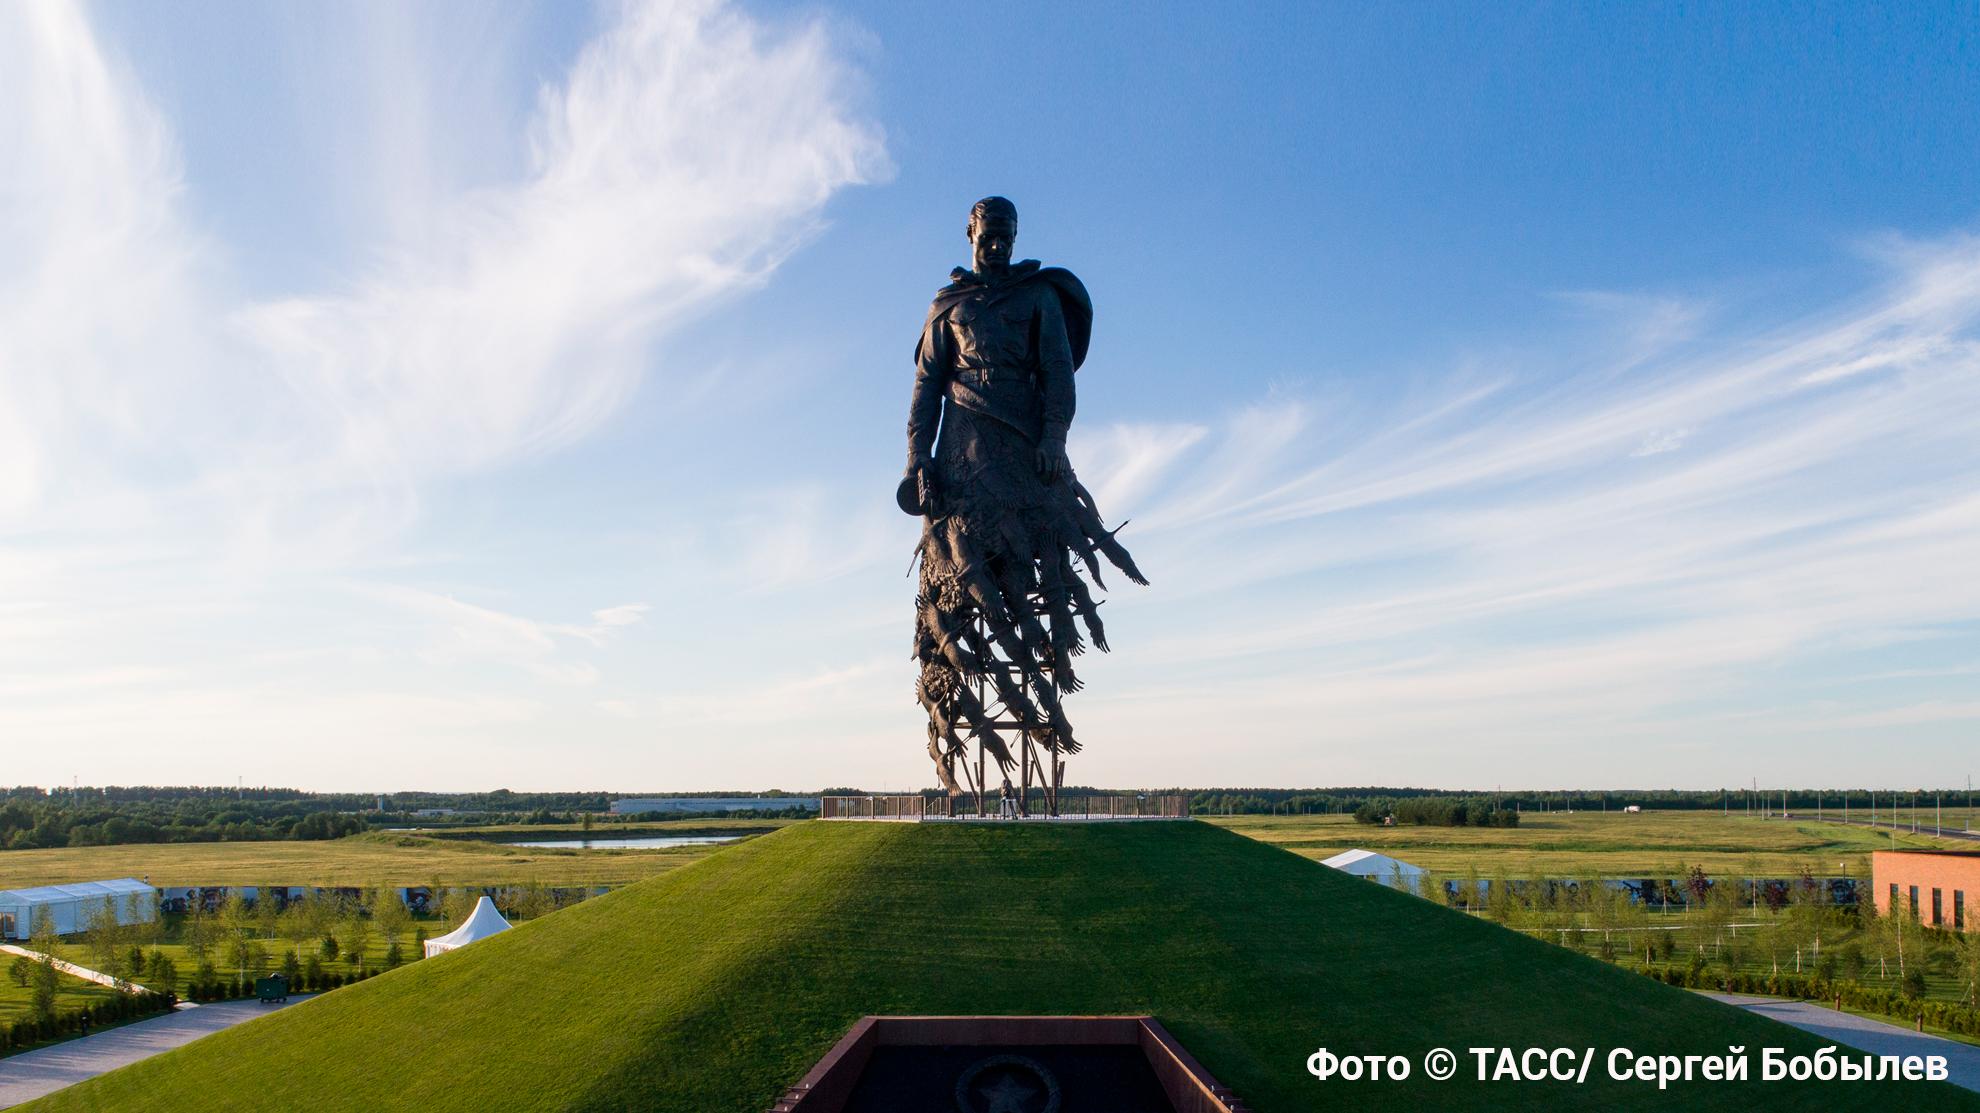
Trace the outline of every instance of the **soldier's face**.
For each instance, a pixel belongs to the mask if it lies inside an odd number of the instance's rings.
[[[977,269],[1007,266],[1010,261],[1016,233],[1015,223],[1003,219],[989,218],[978,224],[972,241]]]

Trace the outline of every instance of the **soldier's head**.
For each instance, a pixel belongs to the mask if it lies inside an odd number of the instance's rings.
[[[978,201],[972,208],[966,228],[967,234],[973,248],[973,265],[978,272],[999,270],[1009,265],[1017,231],[1017,213],[1013,203],[1001,196],[991,196]]]

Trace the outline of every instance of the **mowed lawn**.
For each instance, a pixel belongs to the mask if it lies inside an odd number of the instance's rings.
[[[157,886],[210,885],[408,886],[431,883],[496,885],[535,882],[555,886],[619,885],[662,874],[707,855],[712,845],[620,850],[521,848],[470,836],[472,831],[456,830],[444,837],[376,832],[335,840],[158,844],[0,851],[0,889],[132,876]],[[741,833],[775,828],[777,821],[744,821],[718,825],[707,822],[633,825],[592,831],[595,838],[708,832],[717,828]],[[578,831],[558,828],[516,828],[515,838],[582,837]]]
[[[267,957],[260,970],[250,966],[244,973],[234,963],[225,935],[216,922],[215,935],[220,938],[210,948],[208,959],[221,977],[253,977],[281,970],[284,960],[293,952],[302,966],[314,955],[328,973],[353,976],[361,969],[353,960],[343,937],[335,958],[323,957],[321,937],[300,941],[257,932],[252,941]],[[184,941],[185,925],[182,917],[174,917],[162,940],[144,946],[147,954],[156,949],[175,964],[179,980],[174,990],[184,997],[200,963]],[[428,939],[444,935],[455,926],[438,916],[411,920],[399,940],[401,961],[408,962],[421,953],[416,932],[423,928]],[[376,971],[386,969],[389,941],[374,927],[366,944],[364,968]],[[87,965],[90,960],[80,948],[69,948],[68,960]],[[343,936],[342,923],[332,925],[332,934]],[[140,979],[140,983],[149,984],[149,979]]]
[[[1208,821],[1308,857],[1323,858],[1356,846],[1385,852],[1439,872],[1459,874],[1476,867],[1482,876],[1664,876],[1679,863],[1727,876],[1787,876],[1806,866],[1825,876],[1867,871],[1867,852],[1880,848],[1980,849],[1980,842],[1930,838],[1931,808],[1920,811],[1921,833],[1911,834],[1909,807],[1901,831],[1803,820],[1760,820],[1709,812],[1550,812],[1525,814],[1518,829],[1366,826],[1345,815],[1215,817]],[[712,851],[710,846],[622,850],[570,850],[503,846],[499,840],[581,838],[588,833],[577,825],[450,828],[401,834],[378,832],[327,842],[233,842],[0,851],[0,889],[137,875],[156,884],[370,886],[441,884],[619,885],[669,872]],[[766,832],[794,821],[702,819],[597,825],[588,834],[593,838]],[[1961,808],[1946,807],[1942,820],[1949,831],[1979,820]]]
[[[447,839],[473,839],[485,841],[529,841],[583,839],[605,840],[629,838],[763,833],[783,827],[799,820],[742,818],[730,819],[691,818],[683,819],[597,822],[588,828],[581,823],[531,824],[492,824],[448,827],[416,828],[411,832],[427,837]]]
[[[1348,815],[1240,816],[1210,820],[1235,832],[1320,860],[1353,847],[1375,850],[1437,872],[1460,875],[1474,868],[1485,878],[1500,872],[1509,877],[1668,877],[1677,866],[1701,866],[1713,877],[1793,877],[1804,865],[1819,876],[1868,875],[1868,853],[1875,849],[1932,848],[1980,850],[1980,843],[1910,833],[1908,829],[1900,832],[1809,820],[1758,819],[1694,811],[1525,813],[1518,828],[1384,827],[1358,824]]]
[[[33,988],[17,986],[5,973],[15,956],[0,952],[0,1026],[5,1026],[17,1019],[33,1016]],[[117,990],[65,974],[58,974],[56,1005],[58,1012],[67,1012],[116,996]],[[82,961],[72,950],[61,957],[73,962]]]
[[[57,1093],[25,1110],[349,1111],[638,1110],[719,1113],[763,1110],[862,1014],[1154,1014],[1255,1110],[1673,1109],[1980,1110],[1980,1097],[1936,1082],[1846,1086],[1810,1083],[1613,1083],[1598,1066],[1586,1084],[1433,1082],[1419,1071],[1404,1083],[1317,1083],[1303,1066],[1315,1048],[1421,1057],[1433,1046],[1627,1047],[1640,1054],[1724,1053],[1729,1045],[1813,1054],[1817,1038],[1199,823],[1036,826],[807,823],[713,853],[693,865],[524,924],[469,948],[388,973]]]

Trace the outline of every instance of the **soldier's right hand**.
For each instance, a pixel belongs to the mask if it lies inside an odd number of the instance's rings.
[[[942,504],[940,486],[932,463],[924,460],[916,464],[915,471],[917,497],[924,514],[930,518],[939,518],[945,514]]]

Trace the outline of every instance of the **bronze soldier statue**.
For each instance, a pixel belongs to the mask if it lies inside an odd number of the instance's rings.
[[[1148,582],[1103,521],[1064,453],[1075,406],[1074,373],[1086,358],[1093,307],[1082,283],[1067,270],[1010,260],[1018,222],[1014,205],[1002,197],[988,197],[974,205],[967,224],[974,269],[957,268],[935,298],[918,344],[908,427],[909,462],[896,496],[904,511],[923,516],[914,652],[921,668],[916,694],[929,714],[929,751],[952,798],[963,791],[953,772],[971,737],[1008,773],[1021,758],[998,732],[1005,730],[1054,786],[1063,756],[1080,749],[1059,697],[1082,687],[1070,660],[1085,649],[1075,615],[1096,647],[1109,648],[1088,580],[1104,590],[1101,555],[1137,584]],[[972,778],[964,760],[965,777],[982,793],[982,773]]]

